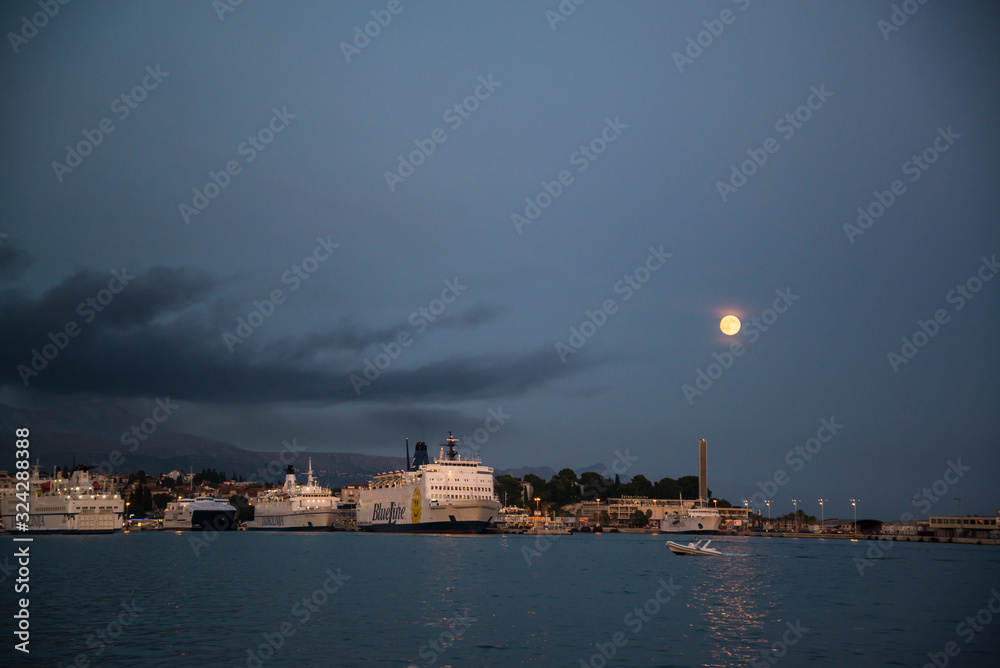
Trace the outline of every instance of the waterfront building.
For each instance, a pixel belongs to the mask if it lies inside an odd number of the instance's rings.
[[[930,516],[929,521],[929,529],[937,537],[995,538],[1000,536],[998,521],[1000,517],[1000,510],[996,516]]]
[[[342,487],[340,491],[340,496],[342,504],[357,504],[359,500],[361,491],[363,489],[368,489],[368,484],[347,484]]]
[[[645,497],[627,497],[586,501],[566,507],[567,512],[575,514],[579,509],[579,516],[586,518],[594,523],[601,523],[598,514],[607,513],[609,521],[604,524],[610,527],[627,527],[634,512],[638,510],[648,515],[650,526],[658,526],[665,515],[684,512],[700,505],[696,500],[662,499],[652,499]],[[737,528],[746,525],[748,518],[747,508],[717,508],[723,520],[722,529]],[[713,504],[704,504],[708,508],[714,508]]]

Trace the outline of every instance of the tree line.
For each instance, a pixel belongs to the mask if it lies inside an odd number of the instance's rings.
[[[571,468],[564,468],[547,481],[534,474],[525,474],[522,481],[531,485],[531,499],[527,498],[527,490],[520,479],[507,474],[495,477],[495,491],[502,504],[510,506],[534,507],[534,498],[539,498],[542,504],[553,510],[582,501],[627,497],[641,497],[661,499],[684,499],[693,500],[698,498],[698,477],[690,475],[674,479],[667,476],[654,483],[641,474],[634,475],[629,482],[622,483],[617,474],[613,480],[595,472],[584,472],[578,476]],[[730,503],[724,499],[718,499],[718,507],[731,507]],[[707,494],[711,499],[711,489]]]

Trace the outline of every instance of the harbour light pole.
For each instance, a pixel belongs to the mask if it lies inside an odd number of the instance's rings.
[[[800,501],[796,499],[792,499],[795,509],[795,513],[793,517],[794,521],[793,523],[793,527],[797,527],[798,523],[798,518],[797,511],[798,513],[797,504]]]
[[[825,509],[824,505],[825,499],[819,499],[819,503],[821,507],[821,533],[825,533]]]
[[[768,516],[769,522],[771,519],[771,501],[766,499],[765,503],[767,504],[768,510]]]
[[[852,506],[854,507],[854,535],[857,536],[857,514],[856,507],[857,499],[851,499]]]

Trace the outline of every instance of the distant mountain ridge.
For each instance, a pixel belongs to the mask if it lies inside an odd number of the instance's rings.
[[[130,439],[126,446],[120,436],[142,422],[143,418],[106,401],[73,406],[38,410],[15,409],[0,403],[0,431],[13,435],[15,428],[28,426],[31,431],[31,463],[39,461],[45,469],[76,464],[97,466],[107,471],[132,472],[142,470],[151,476],[177,469],[184,471],[212,468],[229,476],[243,475],[248,479],[282,480],[287,463],[304,472],[310,459],[320,483],[336,486],[366,482],[373,474],[403,468],[406,458],[350,453],[303,451],[294,440],[277,452],[249,451],[229,443],[194,435],[172,432],[161,424],[146,440]],[[0,454],[0,467],[13,471],[14,457],[13,447]]]
[[[305,471],[310,458],[320,484],[335,486],[367,482],[373,474],[404,468],[406,458],[355,453],[327,452],[298,450],[294,440],[278,452],[250,451],[229,443],[196,435],[173,432],[160,423],[152,434],[141,441],[130,436],[125,445],[121,436],[146,419],[108,402],[98,402],[37,410],[17,409],[0,403],[0,433],[13,434],[16,428],[28,426],[31,431],[31,463],[39,462],[44,469],[51,471],[55,466],[69,467],[75,464],[94,466],[108,472],[132,473],[141,470],[152,476],[176,469],[186,472],[211,468],[231,476],[243,476],[249,480],[281,481],[288,462],[299,471]],[[525,466],[511,469],[495,469],[495,475],[507,474],[519,478],[532,473],[547,481],[557,474],[550,466]],[[14,460],[13,447],[0,451],[0,469],[13,470]],[[594,465],[577,471],[606,470],[604,466]]]

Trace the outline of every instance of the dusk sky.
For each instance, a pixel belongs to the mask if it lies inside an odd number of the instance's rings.
[[[1000,458],[1000,303],[997,164],[1000,7],[988,2],[597,2],[246,2],[52,2],[4,4],[0,20],[4,32],[0,247],[0,403],[24,408],[108,400],[143,416],[166,397],[180,406],[163,427],[267,451],[294,437],[313,449],[402,456],[404,437],[436,445],[452,430],[494,467],[610,465],[628,449],[629,469],[653,480],[697,473],[697,439],[708,439],[710,489],[736,504],[771,487],[774,515],[790,511],[795,498],[809,514],[849,517],[856,497],[859,517],[897,519],[906,511],[941,514],[996,512]],[[744,321],[741,333],[726,337],[718,323],[728,313]]]

